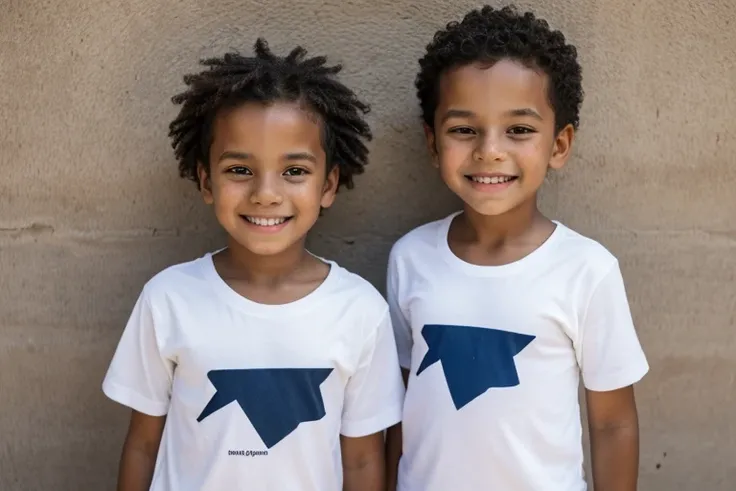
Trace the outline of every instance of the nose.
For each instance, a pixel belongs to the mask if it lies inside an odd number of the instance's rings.
[[[253,179],[250,198],[251,203],[263,206],[269,206],[282,204],[283,196],[280,183],[278,177],[266,175],[262,175]]]
[[[490,162],[497,161],[504,161],[507,157],[507,152],[504,146],[502,137],[489,133],[482,139],[480,139],[478,144],[474,151],[473,158],[477,161],[486,161]]]

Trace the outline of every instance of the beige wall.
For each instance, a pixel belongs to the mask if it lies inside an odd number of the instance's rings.
[[[319,225],[312,241],[314,251],[330,255],[380,286],[389,244],[410,227],[448,212],[455,204],[426,162],[412,85],[417,58],[435,29],[476,3],[463,0],[324,0],[320,1],[138,0],[132,2],[4,0],[0,17],[0,166],[0,491],[79,491],[112,489],[127,412],[102,397],[99,384],[127,315],[144,281],[162,267],[195,256],[220,243],[213,221],[189,184],[179,181],[166,136],[167,121],[176,113],[168,98],[181,87],[180,75],[196,67],[196,59],[234,46],[247,50],[258,34],[265,34],[279,52],[297,42],[346,63],[345,79],[375,106],[371,118],[376,134],[370,169]],[[736,182],[736,17],[731,0],[690,1],[682,0],[555,0],[524,2],[566,31],[580,49],[587,95],[575,157],[566,171],[550,180],[542,201],[549,214],[604,242],[621,260],[633,310],[653,370],[638,389],[642,428],[641,489],[655,491],[690,490],[733,491],[736,480]]]

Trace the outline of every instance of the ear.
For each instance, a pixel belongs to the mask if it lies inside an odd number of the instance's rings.
[[[205,203],[209,205],[213,204],[214,200],[212,191],[211,180],[207,168],[200,162],[198,162],[197,167],[197,172],[199,181],[200,191],[202,196]]]
[[[575,132],[572,125],[568,124],[558,134],[555,140],[552,154],[549,165],[550,168],[557,170],[561,169],[566,163],[571,153]]]
[[[424,131],[428,150],[430,154],[432,161],[432,165],[437,168],[439,167],[439,158],[436,143],[436,139],[434,130],[428,125],[424,122],[423,127]]]
[[[320,202],[321,208],[329,208],[334,202],[338,188],[339,178],[339,166],[335,164],[334,166],[328,174],[323,187],[322,197]]]

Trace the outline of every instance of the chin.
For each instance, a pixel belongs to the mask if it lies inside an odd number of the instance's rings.
[[[271,256],[280,254],[292,247],[295,242],[286,237],[272,237],[268,238],[254,237],[250,234],[242,232],[238,234],[230,234],[230,241],[237,244],[238,247],[243,249],[254,255],[261,256]]]
[[[466,208],[469,208],[477,214],[482,216],[486,216],[490,217],[503,215],[517,208],[519,204],[507,202],[479,203],[474,203],[469,200],[467,201],[463,200]]]
[[[275,256],[280,254],[286,251],[290,248],[291,244],[257,244],[248,243],[240,245],[254,255],[267,257],[268,256]]]
[[[268,249],[265,248],[261,249],[251,249],[251,252],[255,255],[262,257],[266,257],[277,256],[285,251],[288,248]]]

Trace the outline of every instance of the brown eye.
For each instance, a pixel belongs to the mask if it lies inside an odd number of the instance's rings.
[[[518,127],[513,127],[508,130],[510,134],[517,135],[523,135],[528,134],[535,133],[535,130],[529,127],[517,126]]]
[[[248,168],[241,166],[236,166],[228,169],[227,168],[227,172],[232,174],[239,175],[250,175],[253,173]]]
[[[294,167],[285,171],[285,175],[292,177],[302,176],[308,174],[308,173],[305,169],[296,167]]]
[[[452,133],[467,135],[471,135],[475,133],[473,129],[468,127],[459,127],[455,128],[451,128],[448,132]]]

